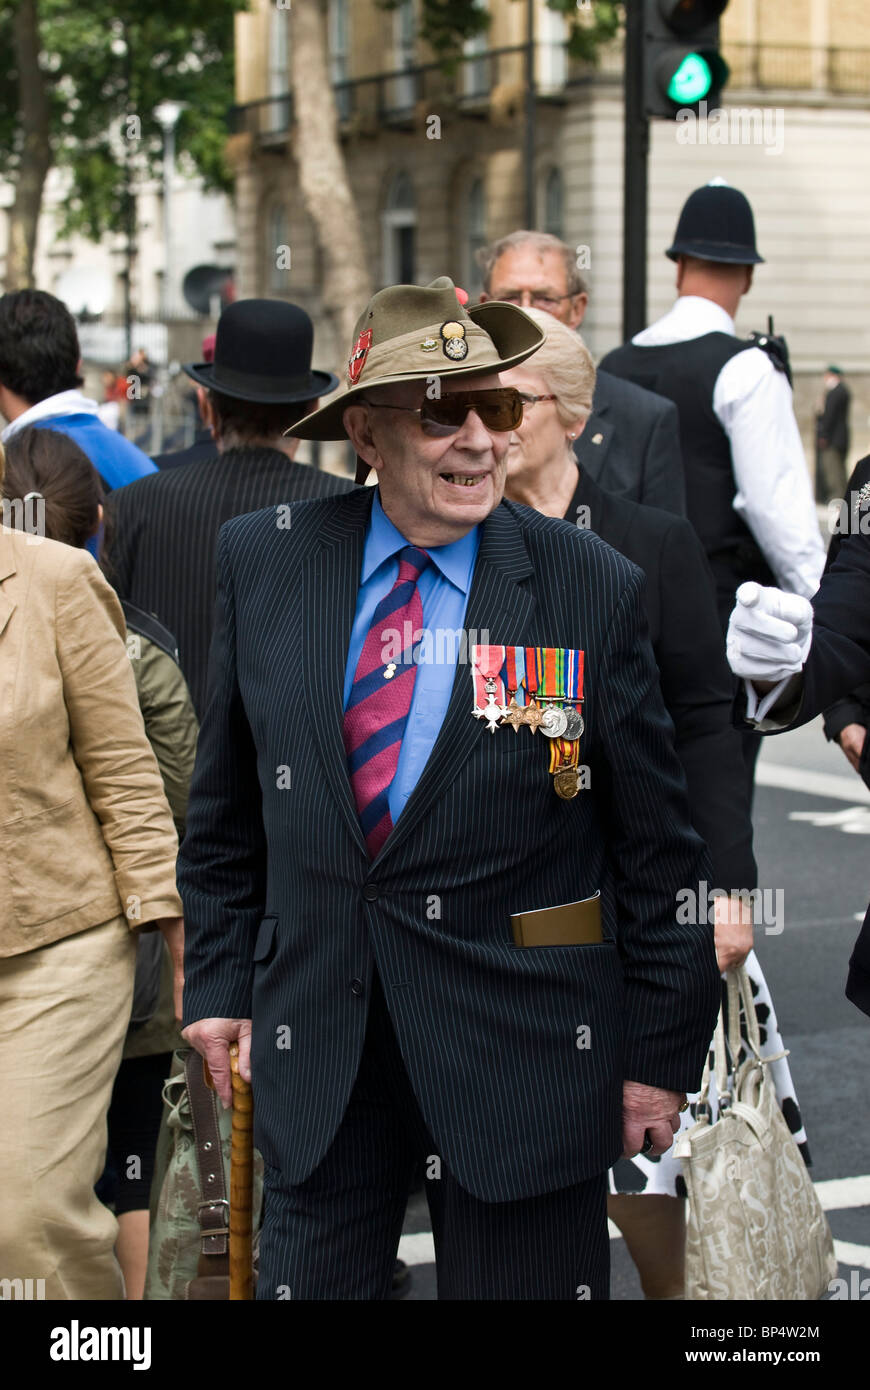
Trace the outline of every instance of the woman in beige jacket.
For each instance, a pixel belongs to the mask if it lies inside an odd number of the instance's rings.
[[[122,607],[90,555],[15,527],[16,520],[38,518],[38,510],[23,498],[5,503],[0,538],[0,841],[6,881],[0,900],[0,1056],[4,1057],[0,1130],[0,1280],[12,1280],[13,1297],[28,1290],[47,1299],[122,1299],[123,1281],[113,1252],[117,1221],[93,1193],[106,1150],[106,1115],[131,1009],[137,931],[162,929],[176,966],[176,1010],[180,1014],[183,931],[175,882],[177,838],[156,762],[145,735],[125,640]]]

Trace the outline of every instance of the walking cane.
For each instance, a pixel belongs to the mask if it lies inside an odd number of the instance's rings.
[[[232,1093],[231,1145],[230,1159],[228,1264],[229,1268],[229,1300],[241,1301],[253,1299],[253,1218],[252,1213],[253,1191],[253,1105],[251,1087],[241,1076],[238,1069],[239,1044],[235,1041],[229,1047]],[[209,1090],[215,1089],[207,1061],[203,1058],[203,1077]]]
[[[239,1071],[239,1046],[235,1041],[229,1048],[233,1099],[231,1141],[230,1180],[229,1251],[229,1300],[253,1300],[253,1223],[252,1210],[253,1188],[253,1105],[251,1085],[243,1079]]]

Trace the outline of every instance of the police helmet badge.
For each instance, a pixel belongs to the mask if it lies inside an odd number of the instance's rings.
[[[443,323],[440,328],[440,335],[442,339],[442,345],[445,356],[454,361],[463,361],[467,356],[469,351],[465,326],[461,321],[451,320]]]
[[[364,364],[372,343],[373,334],[370,328],[362,331],[353,346],[347,365],[347,375],[349,384],[354,387],[359,381]]]

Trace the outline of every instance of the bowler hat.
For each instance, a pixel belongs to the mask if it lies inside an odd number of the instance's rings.
[[[743,193],[725,184],[714,182],[696,190],[689,196],[681,211],[673,243],[665,254],[675,262],[681,254],[717,263],[746,265],[764,262],[756,249],[754,220],[751,205]]]
[[[185,374],[204,386],[231,398],[262,404],[289,404],[312,400],[335,389],[339,382],[335,374],[310,370],[314,327],[309,315],[297,305],[284,301],[269,299],[246,299],[233,302],[222,312],[217,325],[213,361],[184,365]]]
[[[459,300],[452,279],[443,275],[427,286],[397,285],[381,290],[370,300],[354,328],[354,341],[347,365],[347,388],[327,404],[290,427],[285,433],[306,439],[333,440],[347,437],[342,418],[345,408],[376,386],[418,380],[435,380],[445,375],[480,376],[507,370],[529,357],[544,342],[544,332],[517,306],[492,300],[466,308]]]

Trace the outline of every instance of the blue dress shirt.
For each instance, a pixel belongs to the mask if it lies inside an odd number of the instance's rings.
[[[475,527],[457,541],[438,547],[426,547],[432,562],[421,574],[417,585],[422,604],[424,634],[409,713],[395,775],[388,792],[390,815],[395,825],[426,764],[445,717],[453,685],[460,644],[449,635],[462,629],[479,545],[479,527]],[[385,514],[376,489],[365,541],[360,585],[348,653],[344,685],[344,703],[346,707],[359,658],[377,605],[395,583],[399,570],[398,553],[409,544]],[[468,681],[469,710],[473,693],[469,666]]]

